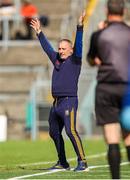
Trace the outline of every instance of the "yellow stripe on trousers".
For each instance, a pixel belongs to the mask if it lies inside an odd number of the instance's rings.
[[[81,143],[78,136],[77,136],[74,126],[74,110],[72,107],[72,111],[70,113],[71,129],[71,132],[76,142],[77,146],[78,147],[81,159],[84,160],[85,158],[82,147]]]

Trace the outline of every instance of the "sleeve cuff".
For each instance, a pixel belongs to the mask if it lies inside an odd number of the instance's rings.
[[[82,32],[83,28],[83,25],[77,25],[77,30],[81,30]]]
[[[37,33],[35,34],[39,37],[42,33],[42,30],[39,34]]]

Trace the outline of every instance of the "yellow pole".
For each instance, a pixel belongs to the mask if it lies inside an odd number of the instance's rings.
[[[88,27],[89,21],[89,19],[93,13],[99,0],[89,0],[88,4],[87,5],[85,10],[86,12],[86,14],[84,22],[84,26],[85,28]]]

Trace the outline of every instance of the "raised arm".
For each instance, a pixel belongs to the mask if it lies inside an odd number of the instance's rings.
[[[90,40],[90,47],[86,58],[89,64],[89,65],[93,66],[97,65],[101,65],[101,61],[98,57],[97,46],[97,39],[100,32],[101,31],[97,31],[93,33]]]
[[[76,35],[74,47],[74,56],[75,56],[81,59],[82,57],[82,45],[83,31],[83,24],[85,17],[86,13],[85,12],[85,10],[79,18],[78,22]]]
[[[101,65],[102,61],[98,58],[97,53],[97,46],[96,48],[97,40],[98,36],[101,31],[102,30],[107,27],[108,23],[108,21],[106,20],[104,21],[100,21],[98,25],[98,29],[99,31],[94,32],[91,37],[90,42],[90,47],[87,55],[87,59],[88,63],[92,66],[97,65],[97,66]]]
[[[57,53],[56,51],[55,53],[55,51],[51,45],[48,40],[43,33],[41,29],[40,20],[39,22],[38,18],[34,18],[36,19],[32,19],[30,26],[34,29],[37,35],[41,45],[43,49],[48,56],[49,58],[52,62],[54,64],[56,59]]]

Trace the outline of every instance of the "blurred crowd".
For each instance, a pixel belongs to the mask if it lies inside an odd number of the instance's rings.
[[[32,18],[37,17],[40,19],[42,25],[44,26],[48,26],[49,22],[49,20],[48,16],[39,14],[37,6],[34,4],[33,4],[31,0],[20,0],[20,6],[19,8],[16,4],[16,1],[12,0],[0,0],[0,40],[3,40],[4,38],[4,32],[7,27],[8,29],[8,33],[9,39],[14,39],[20,40],[18,39],[24,40],[28,40],[33,39],[33,34],[32,29],[30,26],[30,22]],[[11,35],[11,31],[13,28],[14,23],[16,25],[17,23],[17,29],[16,27],[13,33],[13,38]],[[21,26],[22,23],[22,28]]]

